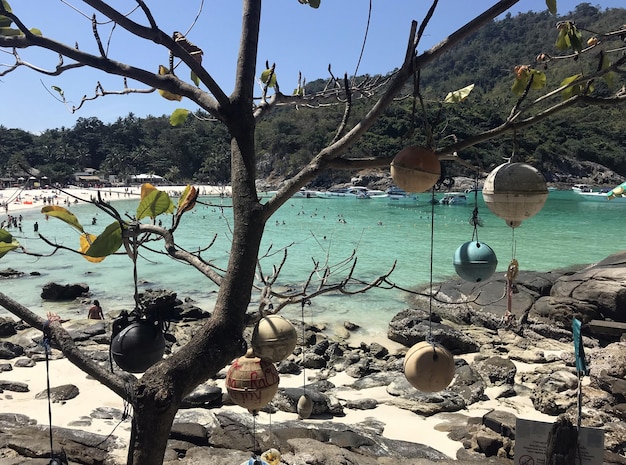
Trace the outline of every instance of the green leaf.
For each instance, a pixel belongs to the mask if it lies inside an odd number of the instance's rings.
[[[546,0],[546,5],[551,14],[556,15],[557,13],[557,4],[556,0]]]
[[[303,96],[304,94],[304,89],[300,86],[296,88],[295,88],[292,95],[297,96]]]
[[[0,15],[0,28],[3,28],[8,27],[12,24],[13,20],[5,16]],[[10,6],[6,0],[2,0],[2,4],[4,8],[4,10],[10,13],[12,13],[11,7]]]
[[[200,86],[200,82],[199,78],[196,74],[195,72],[191,71],[191,79],[198,88]]]
[[[15,240],[13,240],[13,241],[9,243],[5,242],[0,242],[0,258],[1,258],[9,252],[17,248],[19,248],[19,243]]]
[[[181,108],[174,110],[169,119],[170,125],[175,127],[180,125],[184,123],[186,120],[188,116],[189,112],[189,110]]]
[[[277,82],[276,74],[271,69],[267,69],[262,72],[261,77],[261,82],[271,88],[275,87]]]
[[[541,71],[532,68],[531,72],[533,77],[533,80],[531,86],[532,89],[541,89],[545,87],[547,82],[547,78],[545,73]]]
[[[0,36],[18,36],[22,35],[22,33],[19,29],[15,29],[10,27],[0,27]]]
[[[467,98],[473,89],[475,85],[471,83],[471,85],[465,87],[452,92],[449,92],[444,100],[444,103],[457,103],[461,102]]]
[[[55,85],[51,86],[51,89],[60,94],[60,96],[64,98],[64,91],[60,88],[57,86],[53,86]]]
[[[568,87],[562,91],[562,96],[565,101],[575,95],[579,95],[582,91],[582,84],[578,84]],[[581,77],[581,74],[577,74],[569,77],[563,80],[560,84],[560,86],[567,86]]]
[[[582,33],[578,30],[576,26],[572,24],[569,34],[569,39],[571,46],[574,51],[581,52],[583,47],[582,40]]]
[[[33,34],[39,36],[43,36],[42,31],[40,29],[36,28],[31,28],[30,31]]]
[[[11,243],[13,240],[13,236],[8,231],[4,229],[0,229],[0,243]]]
[[[106,257],[116,252],[122,245],[122,231],[119,222],[114,222],[107,226],[103,232],[99,235],[97,237],[84,254],[90,257]]]
[[[175,207],[169,196],[165,192],[155,189],[145,196],[141,201],[137,209],[136,218],[140,220],[147,217],[154,218],[163,213],[172,213]]]
[[[68,210],[63,207],[57,206],[47,206],[42,208],[41,213],[46,214],[44,215],[55,217],[63,221],[76,229],[83,234],[85,232],[82,226],[78,220],[75,215]]]
[[[511,89],[514,94],[518,95],[522,95],[524,92],[526,88],[526,86],[528,82],[528,78],[517,78],[519,79],[515,79],[514,83]]]
[[[85,255],[88,249],[91,247],[92,243],[96,240],[97,236],[92,234],[86,233],[81,234],[79,239],[80,249],[83,258],[90,262],[94,263],[98,263],[104,260],[106,257],[100,257],[96,258]]]

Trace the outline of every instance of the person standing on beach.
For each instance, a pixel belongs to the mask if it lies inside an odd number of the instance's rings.
[[[37,220],[34,224],[33,229],[34,227],[34,232],[37,233],[38,231],[38,224]]]
[[[88,318],[91,319],[97,319],[101,320],[105,318],[104,317],[102,309],[98,300],[94,300],[93,304],[89,309],[88,314]]]

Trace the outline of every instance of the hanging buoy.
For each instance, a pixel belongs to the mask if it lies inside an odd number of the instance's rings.
[[[235,360],[231,365],[227,373],[225,382],[227,391],[230,397],[235,404],[248,409],[252,414],[264,407],[272,400],[278,389],[279,379],[279,375],[273,363],[255,356],[252,349],[249,349],[246,355]]]
[[[488,208],[497,216],[504,219],[510,227],[514,228],[520,226],[521,222],[537,214],[543,207],[547,199],[548,193],[547,187],[544,177],[537,169],[526,163],[513,163],[507,162],[496,167],[486,178],[482,191],[484,200]]]
[[[415,193],[424,192],[430,190],[439,179],[441,172],[441,165],[439,159],[434,151],[419,147],[407,147],[399,152],[392,161],[390,170],[391,176],[397,186],[408,192]]]
[[[312,413],[313,409],[313,403],[311,398],[307,394],[303,394],[299,399],[297,405],[297,411],[299,419],[305,419],[309,418]]]
[[[451,382],[455,373],[455,368],[454,359],[451,353],[446,349],[436,344],[432,344],[426,341],[421,341],[410,348],[405,357],[403,366],[405,376],[411,385],[423,392],[437,392],[446,388]]]
[[[295,348],[297,343],[297,332],[293,325],[286,319],[279,315],[270,315],[259,320],[255,326],[252,334],[251,345],[255,355],[261,358],[274,362],[280,362],[289,356]]]
[[[139,320],[127,326],[115,335],[111,343],[111,353],[114,360],[119,367],[128,372],[135,373],[141,373],[146,371],[150,367],[162,359],[165,349],[165,338],[158,322],[147,320]]]
[[[456,249],[454,256],[453,263],[457,274],[464,280],[477,283],[489,278],[494,273],[498,263],[495,253],[487,244],[476,241],[471,241],[463,244]]]

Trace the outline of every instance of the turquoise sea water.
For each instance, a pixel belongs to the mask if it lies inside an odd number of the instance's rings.
[[[397,264],[390,280],[404,288],[426,283],[430,280],[431,235],[433,252],[432,271],[434,281],[456,276],[452,262],[455,250],[465,242],[472,240],[473,228],[468,221],[476,204],[471,193],[467,205],[434,205],[434,232],[432,236],[430,194],[421,194],[419,203],[413,206],[390,205],[384,200],[293,198],[282,207],[267,225],[261,263],[263,273],[267,275],[282,261],[284,248],[288,246],[288,257],[277,286],[300,287],[312,269],[313,261],[330,264],[337,277],[345,276],[350,267],[344,261],[354,250],[358,259],[354,277],[367,282]],[[543,210],[514,230],[489,211],[479,194],[477,204],[483,226],[477,229],[478,239],[492,247],[498,258],[497,273],[503,273],[514,255],[523,270],[546,271],[571,265],[593,263],[624,248],[623,232],[626,219],[626,203],[583,201],[572,191],[550,192]],[[128,256],[112,256],[95,265],[67,251],[60,250],[51,256],[39,258],[11,252],[0,260],[0,269],[11,268],[27,273],[23,278],[0,281],[2,292],[39,314],[54,311],[65,317],[85,317],[88,306],[77,303],[44,302],[40,297],[41,287],[48,282],[89,284],[93,298],[99,299],[106,311],[133,307],[133,269]],[[406,306],[407,294],[401,291],[376,289],[365,294],[351,295],[327,295],[316,299],[306,308],[307,318],[336,325],[348,319],[372,333],[384,333],[390,319]],[[203,198],[209,205],[198,205],[192,213],[185,215],[177,234],[178,243],[189,250],[207,247],[216,238],[211,248],[202,254],[224,268],[228,256],[231,221],[226,199]],[[138,262],[140,289],[173,289],[182,298],[191,297],[201,307],[210,310],[217,288],[191,267],[154,253],[144,253]],[[47,220],[37,211],[23,212],[23,234],[12,231],[29,252],[50,253],[51,249],[35,236],[32,225],[38,220],[40,233],[52,241],[76,249],[79,235],[71,228],[53,217]],[[88,232],[99,234],[110,221],[103,213],[86,203],[70,207]],[[136,210],[137,200],[114,200],[113,205],[122,212]],[[295,306],[285,311],[285,316],[300,316],[300,306]],[[98,220],[96,226],[90,226],[93,216]],[[255,296],[250,310],[254,310]]]

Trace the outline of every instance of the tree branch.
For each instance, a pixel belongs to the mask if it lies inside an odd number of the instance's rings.
[[[283,204],[304,185],[329,167],[331,162],[338,157],[365,134],[391,104],[415,70],[419,69],[434,60],[461,41],[516,4],[520,0],[502,0],[495,5],[462,27],[438,44],[421,55],[416,57],[415,54],[417,23],[412,21],[404,62],[390,82],[388,88],[363,119],[359,122],[339,140],[320,151],[314,159],[281,188],[264,206],[264,214],[268,218]]]
[[[75,344],[68,332],[59,323],[50,323],[49,327],[53,340],[58,343],[60,349],[68,360],[85,372],[93,377],[99,382],[105,385],[121,397],[128,400],[129,390],[129,384],[133,384],[137,381],[135,377],[131,375],[124,377],[108,371],[96,363],[83,353]],[[0,292],[0,305],[10,312],[23,320],[31,326],[43,332],[44,326],[50,322],[35,314],[28,309],[4,294]]]

